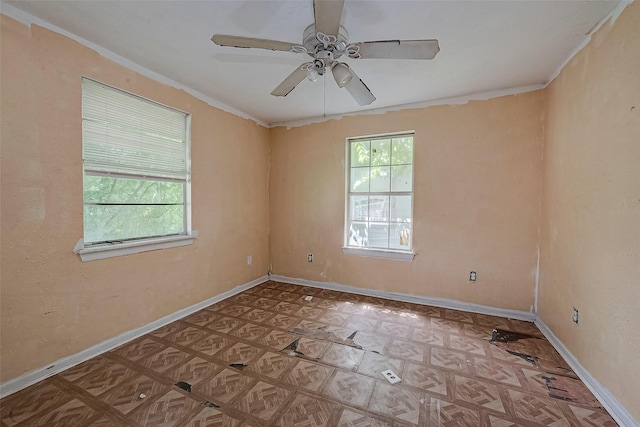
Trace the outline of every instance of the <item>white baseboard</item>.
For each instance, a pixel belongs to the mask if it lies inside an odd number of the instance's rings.
[[[547,325],[538,317],[534,320],[536,325],[578,376],[594,395],[614,419],[621,427],[639,427],[640,423],[626,410],[608,390],[604,387],[580,364],[576,358],[555,335]]]
[[[115,348],[165,325],[187,316],[212,304],[216,303],[264,282],[270,279],[266,275],[247,283],[241,285],[201,302],[175,312],[150,323],[101,342],[78,353],[60,359],[45,367],[40,368],[0,384],[0,398],[3,398],[36,383],[108,351]]]
[[[339,291],[405,302],[440,307],[495,316],[533,322],[536,318],[536,314],[531,312],[493,307],[459,301],[449,299],[433,298],[402,293],[390,292],[350,286],[332,282],[321,282],[283,276],[277,275],[271,275],[270,279],[276,281]]]

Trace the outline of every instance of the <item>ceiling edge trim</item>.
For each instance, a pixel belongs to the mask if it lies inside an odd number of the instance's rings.
[[[635,0],[621,0],[610,12],[585,35],[585,39],[575,48],[550,76],[545,83],[545,87],[552,83],[555,79],[562,71],[567,64],[584,48],[590,43],[593,34],[594,34],[607,22],[610,20],[612,25],[617,19],[626,7],[631,4]]]
[[[462,105],[472,101],[482,101],[500,97],[535,91],[546,87],[545,83],[532,85],[503,89],[453,97],[397,105],[362,111],[332,115],[324,117],[315,117],[291,121],[275,123],[271,123],[269,127],[273,128],[278,127],[285,127],[288,129],[323,122],[330,120],[338,120],[345,117],[367,115],[375,115],[402,110],[426,108],[427,107],[447,105]]]
[[[35,24],[42,27],[70,38],[95,51],[104,57],[116,63],[142,75],[158,82],[183,91],[213,107],[242,118],[253,121],[257,124],[266,128],[270,127],[269,124],[212,98],[204,94],[165,76],[140,65],[105,48],[67,31],[50,23],[32,15],[1,0],[1,13],[18,21],[28,26]]]

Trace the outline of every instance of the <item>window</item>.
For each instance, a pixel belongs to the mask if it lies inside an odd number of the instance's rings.
[[[345,241],[345,253],[350,253],[404,259],[412,259],[413,152],[413,133],[400,134],[349,139],[347,151],[348,160]],[[402,253],[411,255],[404,257]],[[394,257],[393,253],[401,254]]]
[[[190,235],[190,203],[189,137],[190,115],[85,78],[82,82],[82,148],[83,160],[84,238],[79,253],[84,249],[125,244],[148,243],[149,239],[164,239]]]

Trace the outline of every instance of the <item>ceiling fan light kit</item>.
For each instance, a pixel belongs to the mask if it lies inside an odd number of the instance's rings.
[[[439,51],[438,40],[431,39],[419,40],[391,40],[348,43],[348,32],[341,24],[344,0],[313,0],[315,23],[308,26],[303,32],[303,44],[264,39],[216,34],[212,37],[212,41],[219,46],[243,48],[255,48],[296,53],[305,53],[313,58],[313,62],[307,62],[298,67],[270,93],[275,96],[286,96],[306,78],[311,81],[315,81],[328,70],[331,71],[338,87],[345,88],[360,106],[370,105],[376,99],[367,86],[348,64],[336,61],[343,55],[351,59],[391,59],[396,60],[417,59],[426,60],[433,59]]]
[[[335,80],[339,88],[343,88],[352,80],[353,76],[349,68],[346,64],[342,63],[335,63],[332,68],[332,72]]]
[[[319,77],[319,73],[318,72],[315,68],[312,67],[307,70],[307,79],[312,82],[313,82],[317,81]]]

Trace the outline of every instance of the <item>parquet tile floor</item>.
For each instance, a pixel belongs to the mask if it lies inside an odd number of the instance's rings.
[[[230,427],[271,426],[363,426],[616,426],[614,420],[601,408],[585,399],[579,403],[551,397],[545,379],[554,374],[575,382],[575,375],[532,323],[282,283],[266,282],[161,328],[12,395],[0,401],[1,425],[6,426],[226,426]],[[513,355],[490,342],[494,328],[534,335],[537,364]],[[289,328],[319,329],[334,334],[335,340],[322,340],[289,332]],[[392,368],[402,380],[390,385],[379,372]],[[179,381],[190,384],[190,392],[175,385]],[[346,345],[349,337],[363,348]],[[588,396],[592,396],[582,383],[577,383]],[[293,350],[281,351],[295,343]]]

